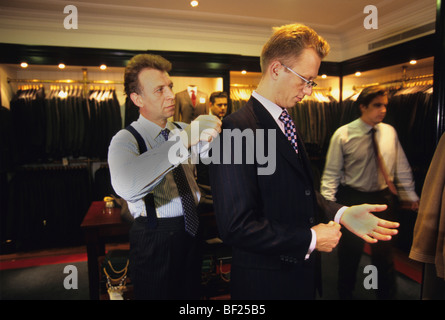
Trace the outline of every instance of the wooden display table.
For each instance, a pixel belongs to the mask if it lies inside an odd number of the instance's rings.
[[[105,255],[105,244],[118,241],[128,242],[128,236],[131,224],[122,220],[120,208],[105,208],[105,201],[94,201],[91,205],[87,213],[82,222],[81,227],[85,233],[86,244],[87,248],[88,264],[89,286],[90,299],[95,300],[99,300],[100,294],[100,284],[99,267],[98,258]]]

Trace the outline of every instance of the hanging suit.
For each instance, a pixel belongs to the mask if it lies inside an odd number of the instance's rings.
[[[175,97],[176,105],[174,119],[174,121],[178,121],[187,123],[191,123],[194,119],[200,115],[205,114],[209,114],[208,96],[204,93],[198,90],[197,89],[196,96],[196,104],[197,105],[193,106],[190,96],[187,90],[177,93]]]

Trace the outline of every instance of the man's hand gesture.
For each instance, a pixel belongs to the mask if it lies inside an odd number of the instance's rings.
[[[391,240],[392,236],[398,234],[397,228],[399,227],[399,223],[381,219],[372,214],[371,212],[380,212],[386,210],[387,206],[385,205],[377,205],[361,204],[363,205],[352,206],[345,210],[339,222],[350,231],[367,242],[370,243],[375,243],[379,240],[386,241]]]

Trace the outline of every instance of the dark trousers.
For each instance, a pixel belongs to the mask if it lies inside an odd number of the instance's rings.
[[[314,300],[316,296],[316,277],[317,267],[314,260],[310,260],[296,264],[287,263],[283,263],[280,269],[249,268],[233,265],[231,269],[231,300]]]
[[[130,278],[134,286],[134,295],[137,300],[169,300],[200,299],[201,259],[198,240],[184,231],[184,221],[182,217],[158,219],[158,226],[154,229],[150,229],[146,217],[140,217],[135,220],[130,232]]]
[[[338,279],[338,291],[340,299],[351,299],[356,282],[358,267],[363,251],[364,245],[364,241],[346,229],[342,228],[342,235],[338,247],[339,268]],[[377,268],[378,280],[378,289],[376,289],[376,294],[378,299],[394,299],[396,292],[395,273],[393,261],[393,248],[392,241],[379,241],[375,244],[371,244],[371,263]],[[387,189],[377,192],[361,192],[352,188],[341,186],[337,194],[337,202],[349,206],[366,203],[371,204],[388,204],[388,209],[380,213],[375,213],[376,216],[386,220],[395,221],[395,211],[397,207],[397,198]]]

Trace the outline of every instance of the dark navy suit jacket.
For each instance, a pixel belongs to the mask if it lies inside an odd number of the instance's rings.
[[[318,286],[317,280],[320,273],[318,251],[311,254],[311,264],[305,258],[312,238],[310,228],[318,223],[332,220],[341,205],[325,200],[314,188],[310,162],[304,149],[303,140],[298,140],[299,150],[297,154],[270,114],[259,101],[252,97],[245,106],[224,119],[222,129],[238,129],[242,131],[246,129],[264,129],[266,154],[270,154],[269,148],[276,148],[276,169],[271,175],[258,175],[258,169],[261,165],[256,158],[253,164],[232,164],[223,163],[210,165],[210,177],[216,218],[220,235],[224,242],[232,246],[233,257],[232,262],[234,268],[239,267],[256,272],[246,272],[242,281],[248,286],[255,281],[259,284],[252,286],[252,291],[260,291],[274,286],[273,272],[264,272],[264,278],[258,270],[274,270],[279,272],[286,264],[297,270],[301,268],[301,279],[289,279],[292,293],[302,282],[307,286]],[[309,266],[316,275],[313,280],[307,282],[305,270]],[[276,140],[272,143],[268,143],[268,129],[276,130]],[[224,131],[220,136],[221,150],[227,147],[228,141],[224,141]],[[243,151],[256,147],[244,139]],[[236,296],[241,298],[262,297],[258,292],[252,292],[252,296],[244,295]],[[280,288],[281,296],[286,297],[285,288]],[[289,298],[303,296],[298,294],[289,294]],[[255,143],[259,136],[255,135]],[[232,161],[235,156],[232,151]],[[233,288],[239,287],[233,283]],[[265,293],[264,297],[271,297]]]

